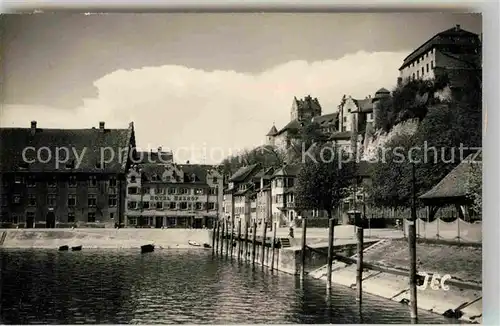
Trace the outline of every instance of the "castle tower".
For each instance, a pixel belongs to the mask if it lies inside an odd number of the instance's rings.
[[[275,146],[275,137],[278,132],[273,122],[273,125],[269,132],[266,135],[266,145]]]
[[[304,98],[299,100],[295,96],[292,104],[291,113],[291,120],[295,120],[307,122],[310,122],[312,118],[317,116],[321,116],[322,112],[321,106],[317,98],[313,98],[309,95]]]
[[[380,108],[379,107],[380,102],[382,99],[390,97],[390,91],[384,88],[380,88],[375,94],[372,100],[373,106],[373,121],[376,121],[376,117],[378,112]]]

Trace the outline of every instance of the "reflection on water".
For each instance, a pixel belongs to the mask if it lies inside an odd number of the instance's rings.
[[[355,290],[335,286],[327,296],[324,282],[308,279],[301,281],[292,276],[251,267],[211,256],[210,251],[164,251],[143,255],[135,251],[97,251],[65,252],[34,250],[0,250],[1,274],[0,322],[8,324],[73,324],[80,323],[123,324],[136,323],[145,324],[196,323],[200,324],[245,323],[410,323],[409,311],[407,306],[365,294],[361,313],[356,301]],[[420,323],[451,323],[443,317],[420,311]]]

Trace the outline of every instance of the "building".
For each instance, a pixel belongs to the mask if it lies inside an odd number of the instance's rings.
[[[41,128],[32,120],[30,128],[0,128],[0,139],[1,219],[3,227],[40,228],[70,227],[75,226],[112,227],[123,222],[125,187],[125,173],[130,165],[131,159],[135,158],[135,138],[133,122],[125,129],[107,129],[104,122],[100,122],[98,128],[80,129],[55,129]]]
[[[260,171],[260,166],[257,164],[242,167],[235,172],[228,180],[228,187],[224,191],[224,217],[234,225],[241,221],[243,228],[251,223],[251,210],[252,199],[255,194],[256,184],[252,182],[255,175]]]
[[[211,227],[214,220],[220,216],[223,193],[223,179],[221,175],[213,166],[205,165],[162,163],[145,163],[134,165],[130,168],[127,175],[126,222],[126,227],[151,227],[160,228],[164,227],[173,228],[196,228]]]
[[[252,181],[254,185],[254,193],[252,197],[251,210],[251,218],[252,222],[255,222],[260,225],[263,225],[266,221],[271,228],[272,221],[272,205],[271,178],[274,172],[274,168],[268,168],[266,169],[262,169],[253,176]],[[253,213],[252,207],[255,207],[255,213]]]
[[[460,24],[437,34],[416,49],[405,58],[402,65],[399,69],[400,73],[400,82],[404,82],[415,79],[431,79],[445,72],[450,76],[450,87],[460,87],[470,73],[481,69],[481,41],[479,35],[461,29]]]

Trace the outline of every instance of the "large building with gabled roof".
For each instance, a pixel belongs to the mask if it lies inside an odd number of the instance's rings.
[[[112,227],[123,222],[126,182],[125,174],[135,156],[135,136],[133,123],[129,124],[128,128],[118,129],[105,128],[105,122],[100,122],[98,128],[76,129],[53,129],[41,127],[33,120],[29,128],[0,128],[0,196],[1,227],[40,228],[71,227]]]

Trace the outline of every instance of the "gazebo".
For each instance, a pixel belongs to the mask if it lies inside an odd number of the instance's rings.
[[[470,155],[465,159],[429,191],[419,197],[429,209],[429,213],[428,217],[430,221],[434,219],[435,215],[440,208],[446,206],[455,206],[461,219],[466,220],[470,219],[469,209],[471,202],[469,191],[469,185],[471,174],[474,170],[480,174],[482,173],[482,154],[481,151]]]

